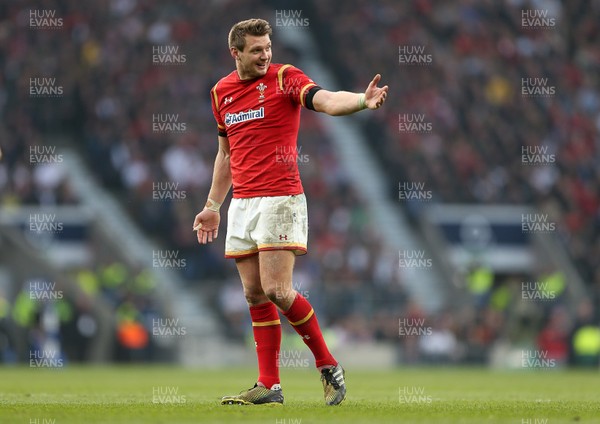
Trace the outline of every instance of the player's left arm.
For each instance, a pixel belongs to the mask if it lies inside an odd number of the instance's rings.
[[[388,86],[378,87],[377,85],[382,77],[378,73],[369,84],[364,93],[355,93],[344,91],[338,91],[334,92],[323,89],[318,90],[314,95],[312,99],[312,104],[315,111],[322,112],[334,116],[346,115],[354,113],[367,108],[373,110],[377,109],[382,106],[386,99],[388,91]]]

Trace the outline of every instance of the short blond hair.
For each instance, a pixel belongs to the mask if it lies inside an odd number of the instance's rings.
[[[256,18],[245,20],[234,24],[229,33],[228,42],[230,48],[234,47],[240,51],[244,50],[246,43],[245,36],[247,35],[260,36],[272,34],[272,28],[268,21]]]

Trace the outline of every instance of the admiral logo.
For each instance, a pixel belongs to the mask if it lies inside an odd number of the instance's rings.
[[[250,109],[246,112],[232,113],[227,113],[225,116],[225,125],[229,127],[230,126],[239,123],[252,120],[259,119],[264,119],[264,107],[259,108],[261,109],[256,110]]]

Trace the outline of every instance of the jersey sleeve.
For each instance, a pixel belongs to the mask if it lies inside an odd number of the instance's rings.
[[[218,83],[211,89],[211,102],[213,114],[217,124],[218,135],[223,137],[227,137],[227,132],[226,127],[223,121],[219,112],[219,98],[217,89]]]
[[[277,79],[278,86],[277,88],[279,92],[290,97],[292,101],[306,108],[306,98],[310,89],[318,85],[301,70],[289,64],[281,67],[278,72]]]

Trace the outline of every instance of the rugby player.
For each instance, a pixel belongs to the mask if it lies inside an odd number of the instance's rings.
[[[307,253],[308,220],[306,202],[296,160],[281,160],[281,152],[296,152],[301,107],[331,115],[347,115],[366,109],[377,110],[386,100],[388,86],[378,87],[381,76],[376,75],[363,94],[344,91],[332,92],[321,88],[295,66],[271,63],[271,25],[263,19],[250,19],[233,24],[228,37],[229,49],[236,66],[235,70],[217,82],[211,90],[212,107],[218,130],[218,152],[215,159],[212,183],[204,209],[195,216],[193,227],[201,244],[212,242],[217,237],[220,218],[219,209],[232,185],[233,193],[228,212],[225,257],[235,259],[250,313],[258,361],[258,376],[255,386],[236,395],[222,397],[222,404],[256,404],[283,403],[284,399],[280,383],[278,361],[281,339],[280,310],[314,355],[316,368],[320,371],[326,405],[337,405],[345,399],[346,391],[343,368],[330,352],[324,340],[314,311],[307,299],[292,288],[292,273],[296,256]]]

